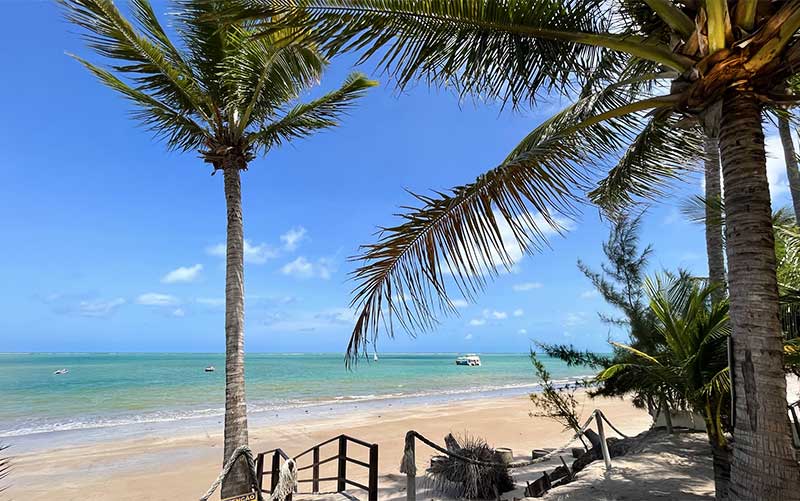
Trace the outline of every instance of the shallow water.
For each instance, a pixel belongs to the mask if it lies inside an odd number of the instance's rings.
[[[0,402],[0,437],[18,437],[50,432],[90,430],[112,426],[122,426],[132,429],[137,425],[148,425],[193,420],[198,423],[222,416],[224,400],[224,356],[220,354],[126,354],[0,354],[0,386],[4,395]],[[383,354],[378,362],[362,361],[352,372],[345,369],[342,356],[337,354],[249,354],[246,359],[248,408],[250,415],[284,413],[296,409],[329,406],[352,408],[355,404],[369,405],[391,399],[420,401],[468,398],[484,394],[508,394],[529,391],[537,384],[527,354],[481,354],[483,364],[480,368],[454,365],[455,354]],[[543,357],[555,380],[568,381],[587,374],[586,368],[570,368],[560,361]],[[52,371],[67,367],[70,374],[54,375]],[[206,373],[203,368],[214,364],[216,372]]]

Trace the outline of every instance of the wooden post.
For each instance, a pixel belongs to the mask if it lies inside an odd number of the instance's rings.
[[[600,436],[600,443],[603,457],[605,464],[606,470],[611,470],[611,461],[604,429],[603,421],[602,416],[599,412],[595,412],[595,419],[598,429],[598,433]]]
[[[347,454],[347,438],[343,435],[339,437],[338,469],[337,479],[337,492],[342,492],[346,490],[346,476]]]
[[[271,477],[271,486],[270,493],[274,493],[278,484],[280,472],[280,460],[281,458],[279,452],[276,450],[273,454],[272,462]]]
[[[264,453],[262,453],[257,455],[257,467],[256,478],[257,486],[260,492],[263,491],[262,483],[263,483]]]
[[[407,478],[407,495],[406,497],[407,501],[416,501],[416,473],[415,469],[406,472]],[[409,444],[408,441],[408,436],[406,447],[410,452],[411,460],[412,464],[415,464],[415,442],[413,436],[412,436]]]
[[[369,478],[368,485],[369,489],[368,494],[368,501],[378,501],[378,444],[372,444],[369,449]]]
[[[320,450],[318,446],[313,449],[313,462],[312,475],[313,473],[312,482],[312,493],[319,493],[319,480],[320,472],[319,468],[320,454]]]

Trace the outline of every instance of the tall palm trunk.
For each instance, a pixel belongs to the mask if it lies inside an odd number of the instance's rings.
[[[719,286],[712,294],[712,299],[715,303],[725,298],[726,285],[722,225],[721,210],[720,206],[721,196],[719,147],[718,138],[708,136],[705,142],[705,197],[706,201],[705,208],[705,232],[709,273],[709,279],[712,284]]]
[[[765,499],[800,500],[800,473],[792,444],[786,405],[786,382],[782,368],[781,326],[779,322],[775,251],[760,104],[754,95],[731,90],[724,96],[720,136],[720,149],[724,182],[730,311],[734,357],[733,364],[733,382],[736,396],[730,498],[745,500]]]
[[[715,134],[706,135],[705,146],[705,232],[709,273],[709,281],[719,287],[712,292],[712,300],[715,304],[724,299],[726,294],[726,286],[721,208],[721,191],[720,168],[719,141]],[[716,500],[721,501],[729,500],[730,472],[730,449],[725,445],[721,445],[713,426],[713,421],[709,421],[708,433],[712,449]]]
[[[796,223],[800,224],[800,170],[798,170],[798,165],[797,158],[792,138],[789,117],[780,114],[778,122],[779,133],[784,153],[787,176],[791,193]]]
[[[226,374],[224,440],[224,456],[223,463],[231,456],[237,447],[248,444],[247,416],[245,394],[244,357],[244,243],[240,172],[236,166],[227,166],[223,171],[227,213],[226,289],[225,333],[226,337]],[[227,497],[249,492],[248,475],[246,462],[242,457],[222,486],[222,496]]]

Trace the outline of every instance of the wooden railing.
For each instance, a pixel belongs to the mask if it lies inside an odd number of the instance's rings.
[[[800,448],[800,418],[798,418],[798,413],[800,410],[800,401],[796,401],[788,406],[789,411],[791,418],[791,423],[793,427],[793,443],[796,448]]]
[[[327,492],[342,492],[351,486],[367,491],[369,501],[378,501],[378,445],[369,443],[346,435],[340,435],[312,447],[294,457],[297,467],[298,477],[304,472],[311,470],[311,478],[298,478],[299,485],[311,483],[311,491],[305,493],[316,494],[323,492],[320,488],[320,483],[336,482],[336,490]],[[281,464],[290,458],[282,449],[276,449],[257,455],[257,474],[259,486],[263,492],[272,492],[277,485]],[[348,477],[348,462],[367,469],[368,475],[367,486]],[[368,461],[362,461],[348,456],[348,443],[363,447],[368,451],[369,457]],[[337,462],[337,476],[320,477],[320,466],[335,461]],[[334,455],[321,460],[321,451],[325,446],[336,443],[338,452]],[[270,491],[264,490],[262,481],[265,475],[270,475]],[[301,465],[301,459],[310,455],[311,464]],[[271,457],[271,466],[270,470],[265,470],[265,461]]]

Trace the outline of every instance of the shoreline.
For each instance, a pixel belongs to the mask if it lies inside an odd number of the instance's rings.
[[[116,499],[129,500],[190,499],[202,494],[218,473],[222,458],[222,426],[215,423],[212,429],[184,429],[178,434],[125,438],[106,433],[105,441],[38,451],[14,451],[14,469],[9,496],[28,499]],[[404,485],[399,470],[405,433],[412,428],[440,443],[446,433],[465,433],[482,437],[495,446],[512,447],[518,457],[528,457],[532,448],[561,447],[572,434],[563,430],[561,425],[547,419],[528,416],[533,407],[525,394],[512,396],[496,396],[445,402],[366,407],[335,413],[321,409],[295,420],[286,420],[281,422],[252,420],[250,424],[250,443],[255,453],[280,447],[291,455],[339,434],[343,433],[380,445],[381,499],[399,499],[396,491]],[[598,406],[626,433],[637,433],[649,426],[650,419],[646,412],[633,408],[629,401],[618,399],[589,399],[582,393],[577,396],[583,404],[584,416]],[[425,465],[425,452],[421,452],[419,465]]]
[[[374,395],[358,398],[344,397],[316,402],[311,401],[291,406],[278,406],[271,408],[248,409],[249,424],[254,427],[279,425],[294,421],[312,420],[323,413],[331,419],[354,413],[385,409],[402,409],[411,407],[436,405],[478,400],[514,397],[540,391],[540,383],[528,383],[498,388],[466,388],[434,393],[421,393]],[[196,435],[222,425],[223,412],[221,407],[218,412],[208,415],[196,415],[179,418],[169,418],[106,424],[98,424],[93,426],[14,433],[0,434],[0,442],[10,444],[16,449],[22,449],[34,453],[86,445],[100,444],[105,441],[132,440],[148,437],[175,438],[176,433],[182,437]],[[579,378],[559,381],[559,385],[570,384]]]

